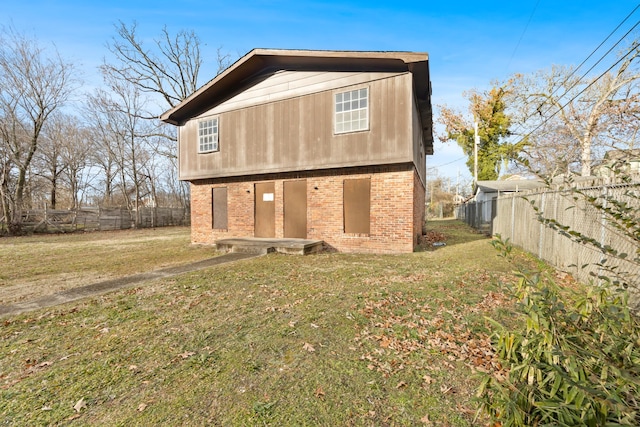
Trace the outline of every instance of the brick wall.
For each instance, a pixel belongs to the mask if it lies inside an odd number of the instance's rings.
[[[235,237],[252,237],[254,230],[254,183],[261,181],[275,181],[276,238],[283,238],[283,181],[298,179],[307,179],[307,238],[323,240],[328,249],[344,252],[379,253],[412,252],[417,243],[417,237],[422,231],[425,198],[424,189],[412,165],[358,168],[247,177],[245,181],[240,178],[192,182],[191,191],[192,242],[212,245],[217,239]],[[370,235],[344,234],[343,229],[343,185],[344,179],[371,178],[370,221]],[[212,230],[211,191],[213,187],[228,187],[228,230]]]
[[[422,183],[417,173],[415,173],[414,176],[414,218],[413,216],[414,224],[414,231],[413,235],[414,239],[414,247],[417,246],[419,238],[423,233],[425,225],[426,194],[426,189]]]

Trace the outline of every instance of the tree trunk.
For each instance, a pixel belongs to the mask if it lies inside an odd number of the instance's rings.
[[[56,209],[56,205],[57,185],[57,177],[55,173],[53,174],[51,181],[50,202],[51,209]]]
[[[581,175],[586,177],[591,175],[591,142],[592,141],[588,140],[582,143],[581,164]]]

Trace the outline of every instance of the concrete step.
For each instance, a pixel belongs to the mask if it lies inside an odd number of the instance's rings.
[[[243,238],[230,238],[216,241],[216,249],[225,252],[260,254],[265,254],[274,252],[293,255],[306,255],[319,252],[323,250],[323,241],[319,240],[299,239],[244,238]]]

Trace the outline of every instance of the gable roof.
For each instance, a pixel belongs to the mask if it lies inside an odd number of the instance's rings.
[[[281,70],[296,71],[328,71],[411,72],[413,76],[413,85],[422,126],[424,147],[427,154],[433,154],[433,144],[431,88],[427,53],[403,52],[339,51],[310,50],[260,49],[253,49],[225,70],[177,105],[160,116],[161,121],[180,126],[190,119],[227,100],[244,89],[261,76]]]
[[[477,181],[475,193],[481,190],[482,192],[487,193],[510,192],[514,192],[537,189],[545,186],[545,182],[538,180],[533,180],[521,179],[517,180]]]

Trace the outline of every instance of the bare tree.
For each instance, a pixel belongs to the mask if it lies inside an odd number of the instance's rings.
[[[201,41],[194,31],[181,30],[174,35],[170,34],[166,27],[162,29],[160,36],[147,44],[138,36],[135,22],[130,25],[120,22],[116,27],[117,34],[108,46],[115,59],[112,63],[105,62],[102,68],[105,73],[134,86],[142,93],[150,96],[157,101],[154,109],[137,112],[142,118],[151,119],[155,122],[148,128],[153,132],[147,137],[159,137],[156,142],[156,154],[166,157],[175,168],[177,153],[177,137],[175,128],[158,122],[157,118],[163,110],[174,107],[200,87],[199,75],[203,62],[201,51]],[[231,56],[218,47],[216,54],[217,73],[224,71],[231,63]],[[180,183],[178,188],[183,196],[183,205],[188,205],[188,184]]]
[[[69,205],[70,209],[76,209],[80,208],[81,200],[81,194],[85,191],[88,178],[84,172],[90,165],[90,158],[92,147],[90,133],[87,128],[81,126],[77,117],[70,115],[65,123],[65,131],[64,138],[59,141],[61,161],[64,166],[62,176],[64,182],[70,197]]]
[[[140,112],[146,108],[146,99],[135,85],[117,78],[110,74],[105,72],[104,77],[109,90],[101,90],[90,96],[89,109],[93,118],[93,126],[99,139],[100,148],[105,157],[100,164],[107,175],[107,194],[113,192],[112,183],[118,187],[125,203],[133,218],[135,227],[140,224],[140,210],[144,198],[148,197],[150,175],[144,172],[152,158],[149,142],[154,131],[150,128],[152,122],[141,117]]]
[[[56,209],[57,204],[59,181],[64,171],[66,166],[63,161],[61,155],[62,148],[61,143],[67,136],[67,132],[65,120],[68,119],[63,115],[54,113],[43,127],[42,136],[38,151],[35,155],[34,162],[37,168],[36,174],[46,180],[49,187],[49,204],[52,209]]]
[[[21,229],[22,211],[28,170],[40,143],[40,137],[43,127],[52,113],[66,102],[75,85],[72,64],[65,62],[54,50],[52,56],[45,56],[45,50],[36,43],[12,29],[3,28],[0,37],[0,110],[1,142],[3,146],[3,170],[0,174],[3,178],[0,188],[4,212],[10,233],[19,233]]]
[[[511,96],[507,99],[514,124],[513,129],[526,137],[528,159],[535,168],[546,174],[555,174],[576,168],[584,176],[591,176],[591,169],[602,157],[608,148],[633,146],[640,126],[640,102],[639,93],[640,73],[637,66],[640,55],[640,50],[637,40],[619,58],[612,68],[601,76],[582,80],[573,68],[556,66],[546,71],[542,71],[529,75],[517,75],[509,82],[508,91]]]
[[[110,206],[114,204],[113,196],[114,190],[114,183],[118,174],[115,149],[113,141],[118,137],[115,113],[109,110],[110,96],[105,90],[99,89],[93,94],[88,95],[84,111],[85,116],[89,130],[91,145],[90,163],[99,169],[102,182],[99,188],[94,187],[97,193],[102,195],[100,203]]]
[[[152,41],[153,46],[150,50],[137,35],[135,21],[130,27],[121,22],[116,28],[118,37],[114,37],[113,41],[108,47],[117,60],[115,64],[105,63],[103,67],[106,72],[134,85],[143,92],[159,95],[169,107],[174,107],[198,88],[198,77],[202,62],[199,37],[192,31],[180,31],[173,37],[164,26],[161,37]]]

